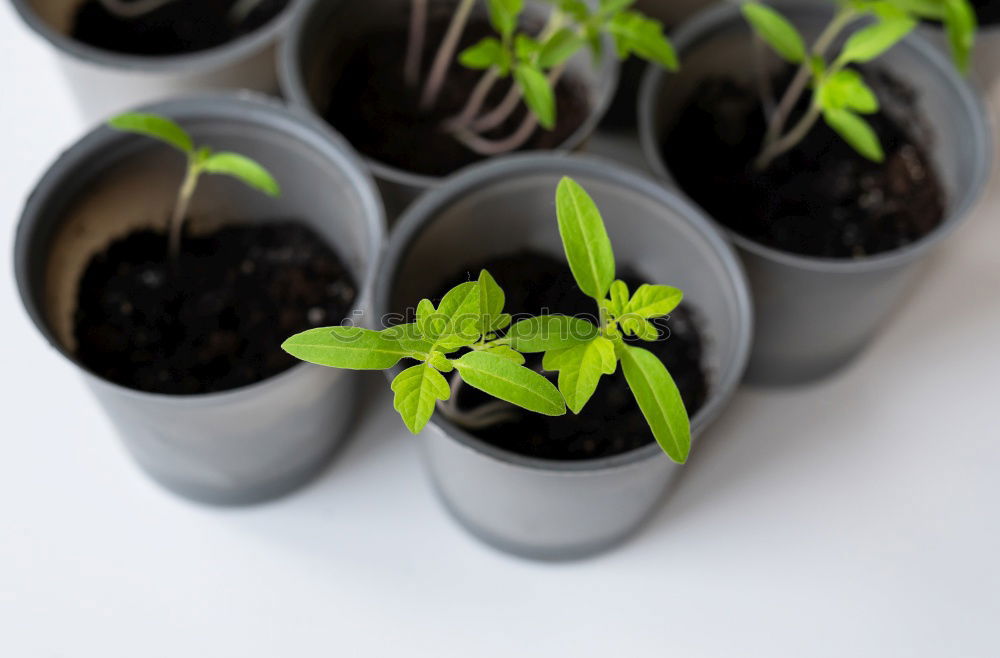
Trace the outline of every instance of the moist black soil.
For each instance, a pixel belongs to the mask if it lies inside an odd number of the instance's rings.
[[[975,9],[981,24],[986,25],[991,25],[1000,23],[1000,3],[996,0],[972,0],[972,4]]]
[[[615,375],[603,376],[596,392],[578,416],[570,412],[560,417],[549,417],[515,409],[512,419],[473,434],[502,449],[531,457],[558,460],[579,460],[606,457],[624,453],[651,443],[654,439],[619,367]],[[515,314],[559,313],[572,315],[595,314],[595,303],[579,291],[566,263],[541,253],[531,251],[492,260],[462,271],[441,293],[463,281],[475,279],[481,269],[488,269],[507,295],[506,311]],[[708,379],[703,367],[703,342],[694,314],[682,305],[665,321],[656,322],[665,338],[655,342],[629,341],[653,351],[666,365],[679,388],[689,414],[694,415],[704,404],[708,395]],[[491,398],[469,387],[463,387],[458,398],[460,408],[468,409],[490,402]],[[631,272],[618,274],[633,291],[645,280]],[[541,355],[526,355],[528,367],[541,367]],[[554,382],[555,373],[547,373]]]
[[[78,357],[84,366],[109,380],[137,390],[171,394],[198,394],[237,388],[280,373],[297,362],[279,348],[282,342],[297,331],[340,323],[353,306],[357,285],[340,260],[312,230],[298,223],[276,222],[256,225],[226,227],[208,235],[186,238],[176,264],[166,261],[166,237],[161,233],[145,230],[132,233],[93,258],[82,278],[75,322]]]
[[[835,258],[857,258],[901,248],[932,232],[944,218],[945,196],[940,182],[916,133],[923,125],[914,112],[914,93],[882,72],[866,72],[866,77],[885,107],[899,108],[867,117],[881,141],[887,157],[881,165],[863,158],[821,121],[797,147],[774,162],[765,172],[756,172],[752,165],[764,137],[765,118],[756,92],[727,78],[711,78],[703,82],[662,144],[663,155],[679,185],[713,217],[736,232],[764,244],[792,253]],[[774,89],[785,89],[788,76],[774,82]],[[805,110],[806,99],[793,116],[792,122]]]
[[[127,18],[110,13],[99,0],[89,0],[82,4],[76,15],[72,36],[79,41],[105,50],[136,55],[170,55],[197,52],[218,46],[262,27],[282,11],[290,0],[262,0],[245,16],[234,22],[230,12],[239,0],[176,0],[139,17]]]
[[[403,72],[408,33],[398,29],[367,35],[356,47],[341,76],[333,84],[332,100],[325,113],[326,119],[350,140],[359,151],[376,160],[409,171],[426,175],[444,175],[484,158],[461,144],[443,129],[443,124],[461,111],[483,72],[465,68],[456,62],[451,67],[436,106],[424,113],[419,108],[422,85],[410,86],[405,82]],[[568,139],[586,119],[590,109],[585,86],[564,75],[556,86],[557,122],[552,132],[539,127],[521,150],[554,149]],[[520,125],[527,112],[522,103],[505,123],[483,136],[490,139],[506,138]],[[494,33],[486,22],[472,22],[465,31],[462,49]],[[447,20],[429,21],[427,44],[439,44],[447,26]],[[505,96],[511,84],[509,80],[497,83],[483,108],[492,109]],[[425,49],[421,70],[423,83],[430,68],[435,49],[429,47]]]

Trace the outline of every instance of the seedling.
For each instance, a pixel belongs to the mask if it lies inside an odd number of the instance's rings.
[[[176,123],[164,117],[151,114],[127,113],[112,118],[108,123],[113,129],[146,136],[159,140],[183,152],[187,158],[187,170],[179,191],[168,225],[168,252],[171,260],[176,261],[179,254],[184,221],[202,173],[223,174],[236,178],[251,187],[273,197],[280,196],[280,186],[270,173],[259,164],[247,157],[233,152],[215,152],[208,146],[196,147],[190,135]]]
[[[485,38],[460,53],[457,58],[464,67],[484,71],[461,112],[441,128],[470,149],[482,155],[496,155],[517,149],[529,139],[539,124],[546,130],[553,130],[557,119],[554,87],[565,71],[567,62],[584,47],[590,47],[595,64],[602,53],[602,36],[612,35],[619,59],[633,54],[673,71],[678,67],[677,57],[659,22],[629,9],[636,0],[602,0],[594,10],[583,0],[556,0],[545,26],[536,37],[519,30],[519,22],[525,0],[487,0],[490,22],[498,35]],[[435,106],[476,0],[459,0],[446,33],[439,45],[421,92],[420,108],[427,112]],[[419,64],[424,45],[427,17],[427,0],[412,0],[409,40],[404,70],[406,82],[414,87],[420,84]],[[510,135],[496,139],[487,139],[486,134],[504,124],[523,102],[530,109],[524,120]],[[484,107],[496,84],[512,78],[509,91],[495,107],[486,111]]]
[[[438,403],[449,401],[463,383],[503,401],[533,412],[551,416],[580,412],[595,392],[602,376],[615,373],[619,364],[660,448],[676,462],[686,462],[691,444],[689,418],[676,385],[662,362],[652,352],[625,341],[627,336],[653,342],[661,336],[650,320],[670,314],[682,300],[682,291],[669,286],[644,284],[631,294],[624,282],[616,280],[613,249],[597,206],[582,186],[566,177],[558,185],[556,199],[558,223],[565,253],[578,288],[596,302],[598,321],[563,315],[541,315],[516,321],[504,311],[505,293],[485,269],[475,281],[463,282],[446,293],[437,307],[428,299],[421,300],[415,310],[415,322],[377,331],[351,326],[316,328],[290,337],[281,347],[300,360],[331,367],[358,370],[382,370],[394,367],[404,358],[418,362],[399,373],[392,383],[394,406],[411,432],[420,432],[438,407],[456,423],[477,430],[496,415],[481,413],[471,418]],[[558,373],[558,388],[543,375],[525,366],[524,354],[543,353],[542,369]]]
[[[884,161],[884,152],[878,136],[863,116],[877,112],[880,105],[875,94],[851,64],[871,62],[889,50],[914,29],[920,20],[940,21],[945,26],[956,66],[964,72],[968,69],[976,28],[976,16],[968,0],[837,0],[838,8],[833,18],[809,48],[796,28],[776,10],[758,2],[744,2],[742,8],[743,14],[757,35],[781,57],[799,69],[770,115],[764,143],[754,165],[759,172],[767,169],[775,159],[798,145],[821,118],[852,147],[864,157],[877,162]],[[808,109],[791,128],[786,129],[791,114],[811,83],[812,99]],[[839,51],[831,56],[828,52],[848,27],[862,19],[871,22],[849,36]]]

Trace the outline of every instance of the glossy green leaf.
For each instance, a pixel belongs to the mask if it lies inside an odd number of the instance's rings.
[[[676,71],[679,66],[676,51],[668,39],[660,22],[636,12],[625,11],[615,15],[608,23],[607,30],[614,39],[619,57],[623,59],[631,54],[656,64],[669,71]]]
[[[574,346],[560,353],[555,363],[550,362],[559,372],[558,381],[559,389],[565,398],[568,406],[573,413],[579,413],[593,394],[603,374],[614,374],[617,364],[617,360],[613,343],[601,335],[588,342]]]
[[[439,351],[433,350],[428,357],[427,362],[440,372],[447,373],[454,370],[454,366],[448,358]]]
[[[683,292],[676,288],[664,285],[643,284],[635,292],[625,306],[624,313],[635,315],[641,318],[652,318],[661,317],[669,314],[679,305],[683,298]]]
[[[838,59],[841,64],[856,62],[868,62],[885,53],[900,41],[916,27],[917,23],[911,18],[907,17],[888,20],[882,20],[858,30],[848,38]]]
[[[624,313],[629,300],[629,290],[627,284],[620,280],[615,280],[610,287],[610,302],[609,309],[613,315],[618,316]]]
[[[676,462],[684,463],[689,456],[691,444],[690,423],[681,395],[665,366],[653,353],[641,348],[621,345],[618,352],[626,380],[657,442],[665,453]]]
[[[626,333],[648,342],[656,341],[660,338],[660,334],[656,327],[648,321],[634,314],[626,314],[623,318],[619,319],[619,324]]]
[[[835,131],[849,144],[864,157],[875,162],[882,162],[884,158],[884,152],[878,137],[869,124],[858,115],[848,110],[827,108],[822,112],[826,123]]]
[[[312,329],[292,336],[282,344],[282,349],[298,359],[320,365],[337,368],[360,370],[383,370],[393,366],[404,357],[411,356],[412,352],[401,345],[392,335],[358,327],[337,326]]]
[[[836,109],[846,109],[865,114],[869,114],[879,111],[879,102],[875,94],[868,86],[858,72],[850,69],[846,69],[837,72],[824,80],[818,91],[821,107]]]
[[[525,64],[518,64],[514,70],[515,80],[521,90],[525,103],[529,109],[537,118],[541,126],[550,131],[555,125],[556,119],[556,108],[554,91],[545,74],[533,66]]]
[[[603,300],[615,277],[615,264],[612,246],[598,208],[587,192],[571,178],[564,177],[557,186],[556,205],[559,229],[567,259],[578,286],[583,293],[596,300]]]
[[[271,174],[262,166],[248,157],[233,152],[219,152],[211,155],[201,163],[201,169],[209,173],[229,175],[236,178],[247,185],[273,197],[280,196],[280,186]]]
[[[454,362],[463,380],[467,384],[492,396],[528,410],[548,416],[557,416],[565,413],[565,406],[562,396],[556,387],[543,376],[532,370],[514,363],[499,355],[478,351],[467,353]]]
[[[779,55],[787,61],[796,64],[804,62],[807,56],[807,50],[803,39],[794,26],[778,12],[763,4],[756,2],[744,2],[741,8],[744,16],[757,35],[770,46]]]
[[[443,314],[439,314],[432,302],[428,299],[422,299],[418,304],[416,310],[416,326],[419,332],[420,336],[430,341],[434,341],[443,334],[447,326],[447,319]]]
[[[582,318],[563,315],[544,315],[525,319],[514,324],[507,333],[506,337],[512,348],[520,352],[535,353],[562,349],[590,341],[599,335],[599,330],[593,323]]]
[[[504,63],[504,48],[496,38],[487,37],[462,51],[459,55],[459,62],[467,68],[480,70],[492,67],[502,68]]]
[[[480,305],[479,284],[475,282],[465,282],[453,288],[445,294],[438,306],[436,314],[442,316],[445,321],[442,336],[452,336],[464,340],[479,339]]]
[[[502,35],[506,38],[510,38],[517,26],[519,16],[523,9],[524,4],[524,0],[488,0],[487,5],[489,12],[491,24]]]
[[[426,425],[433,414],[437,400],[446,400],[450,398],[451,391],[447,381],[441,373],[426,364],[419,364],[406,369],[394,378],[390,388],[394,391],[394,408],[399,413],[408,429],[415,434],[419,433]]]
[[[482,335],[501,330],[510,325],[511,315],[503,313],[505,302],[505,293],[488,271],[482,269],[478,281],[478,289],[480,298],[479,305],[480,319],[479,328]]]
[[[194,153],[194,144],[188,133],[176,123],[164,117],[152,114],[138,113],[125,113],[108,120],[108,125],[117,130],[138,134],[153,138],[166,143],[190,155]]]
[[[584,39],[577,34],[575,30],[568,28],[561,28],[543,43],[538,55],[538,64],[544,71],[561,65],[573,56],[585,43]]]
[[[525,357],[520,353],[516,351],[507,345],[497,345],[484,349],[485,352],[499,356],[519,365],[523,365],[525,362]]]

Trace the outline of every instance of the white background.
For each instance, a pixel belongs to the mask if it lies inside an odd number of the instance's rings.
[[[464,534],[436,503],[417,458],[417,439],[404,434],[378,379],[373,379],[366,421],[336,462],[315,484],[280,502],[250,509],[222,511],[189,505],[154,486],[130,462],[73,368],[46,345],[25,317],[11,275],[12,237],[22,202],[44,167],[82,131],[47,46],[27,33],[6,2],[0,4],[3,136],[0,156],[0,657],[24,657],[493,656],[853,657],[1000,657],[1000,390],[1000,303],[1000,190],[939,253],[920,288],[864,357],[835,379],[795,391],[742,390],[722,420],[698,446],[679,486],[645,531],[620,549],[588,561],[553,565],[526,562],[497,553]]]

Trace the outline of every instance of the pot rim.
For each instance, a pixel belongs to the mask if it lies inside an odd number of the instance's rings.
[[[993,168],[993,124],[981,93],[969,82],[958,75],[947,56],[915,30],[895,47],[908,49],[924,59],[926,68],[935,71],[962,105],[974,137],[975,151],[970,158],[976,161],[976,178],[968,183],[966,192],[936,228],[915,242],[898,249],[858,259],[843,259],[802,255],[770,247],[737,233],[713,218],[713,222],[742,250],[785,266],[816,272],[845,275],[896,268],[919,258],[957,229],[979,204]],[[662,157],[655,131],[654,110],[666,77],[664,72],[648,66],[641,84],[638,112],[640,141],[647,163],[661,179],[684,195]],[[701,11],[679,28],[672,38],[682,60],[686,51],[717,31],[726,28],[735,21],[743,22],[738,6],[722,4]],[[770,3],[781,10],[802,13],[827,13],[827,8],[783,1]]]
[[[254,92],[211,92],[144,105],[140,110],[167,115],[179,122],[203,117],[222,118],[233,116],[277,133],[296,137],[339,166],[359,197],[362,212],[357,221],[365,226],[365,235],[371,255],[364,267],[356,301],[348,315],[364,309],[370,304],[380,254],[385,244],[386,228],[385,213],[373,179],[358,156],[344,138],[319,122],[288,109],[277,99]],[[53,334],[45,318],[45,312],[34,301],[29,248],[37,219],[60,190],[64,182],[84,166],[93,154],[138,137],[118,132],[100,124],[63,151],[45,171],[25,202],[16,230],[13,261],[18,291],[25,310],[35,326],[49,344],[90,379],[124,397],[182,406],[206,406],[256,395],[281,386],[284,380],[300,376],[308,369],[320,367],[305,363],[298,363],[277,374],[241,387],[206,393],[183,395],[140,391],[108,380],[82,365]]]
[[[319,7],[328,7],[346,0],[301,0],[301,7],[294,15],[280,47],[278,61],[279,82],[282,93],[290,102],[315,116],[320,116],[308,92],[299,62],[305,54],[304,34]],[[607,68],[608,83],[604,92],[599,94],[596,103],[591,109],[583,123],[553,152],[571,151],[577,149],[595,130],[612,102],[619,81],[620,67],[610,38],[605,37],[603,52],[598,68]],[[377,178],[413,188],[425,189],[435,187],[455,173],[440,176],[421,174],[390,165],[362,153],[362,157]],[[503,156],[484,157],[484,161]]]
[[[167,55],[142,55],[114,52],[83,43],[53,28],[36,13],[28,0],[11,0],[15,10],[29,27],[59,51],[75,59],[102,67],[132,72],[157,73],[202,73],[225,68],[264,49],[268,45],[274,42],[290,23],[302,0],[290,0],[287,6],[263,26],[237,38],[214,47],[196,52]]]
[[[380,263],[373,306],[379,317],[389,309],[393,279],[410,245],[439,213],[470,192],[488,187],[496,181],[527,174],[577,174],[596,177],[637,194],[643,195],[668,208],[676,217],[692,226],[713,248],[733,288],[736,299],[738,325],[735,329],[737,346],[732,368],[714,386],[707,401],[691,420],[692,434],[697,435],[713,422],[728,403],[738,387],[749,358],[752,337],[753,315],[748,282],[742,264],[729,243],[696,206],[639,171],[612,161],[592,155],[536,152],[504,156],[470,166],[447,178],[444,184],[425,193],[406,210],[394,229]],[[529,457],[498,448],[460,428],[436,412],[429,423],[465,448],[498,461],[509,467],[573,476],[633,467],[651,458],[668,459],[656,442],[618,455],[586,460],[566,461]]]

